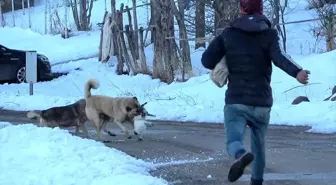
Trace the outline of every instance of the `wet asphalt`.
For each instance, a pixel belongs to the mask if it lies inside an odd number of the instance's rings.
[[[112,142],[105,143],[106,146],[115,148],[124,152],[130,155],[156,164],[157,168],[151,172],[152,175],[164,178],[172,184],[193,185],[222,185],[227,184],[244,185],[248,185],[251,172],[249,167],[245,170],[245,175],[235,183],[229,183],[227,180],[227,174],[232,160],[228,157],[225,147],[225,131],[222,124],[187,123],[173,122],[161,122],[154,122],[154,126],[149,128],[144,136],[144,140],[140,142],[134,137],[130,140],[126,139],[120,131],[115,125],[111,124],[110,129],[118,135],[114,138],[104,133],[103,138]],[[320,134],[307,133],[308,127],[299,127],[271,126],[268,131],[266,144],[267,148],[266,153],[267,158],[265,180],[265,185],[335,185],[336,177],[336,135],[332,134],[328,135]],[[0,113],[0,121],[7,121],[16,124],[29,123],[36,123],[36,120],[30,120],[25,117],[26,112],[18,112],[2,110]],[[249,147],[249,130],[247,130],[245,141],[247,148]],[[91,136],[95,134],[95,130],[90,123],[88,126]]]

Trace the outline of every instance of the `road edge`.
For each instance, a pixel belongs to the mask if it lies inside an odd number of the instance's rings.
[[[26,116],[28,111],[19,111],[4,109],[0,109],[0,121],[11,122],[22,122],[33,123],[37,123],[37,119],[30,119]],[[224,124],[222,123],[201,122],[183,121],[162,120],[161,120],[149,120],[155,124],[166,125],[175,125],[197,127],[213,128],[224,129]],[[268,127],[275,129],[286,129],[294,127],[301,128],[307,131],[312,128],[311,127],[305,126],[299,126],[279,125],[274,125],[272,124]],[[320,134],[318,133],[308,133],[311,134]]]

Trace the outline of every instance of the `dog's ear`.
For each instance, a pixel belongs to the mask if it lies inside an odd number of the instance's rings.
[[[143,107],[148,103],[146,101],[145,103],[140,106]]]
[[[137,97],[133,97],[133,100],[134,98],[137,102],[138,101]]]
[[[129,112],[133,109],[132,108],[127,106],[126,109],[127,112]]]

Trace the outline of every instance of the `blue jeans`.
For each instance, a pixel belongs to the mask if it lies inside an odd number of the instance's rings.
[[[224,121],[226,133],[227,140],[226,144],[228,153],[231,157],[236,158],[237,154],[243,150],[244,150],[243,142],[246,126],[249,126],[251,130],[251,149],[254,156],[254,160],[252,163],[252,179],[259,180],[263,180],[264,171],[265,165],[265,137],[267,129],[269,124],[271,108],[263,107],[258,107],[250,106],[239,104],[227,104],[224,108]]]

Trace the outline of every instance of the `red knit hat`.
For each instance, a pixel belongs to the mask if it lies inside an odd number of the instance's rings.
[[[243,14],[254,14],[258,13],[262,15],[263,13],[263,1],[261,0],[241,0],[239,1],[240,9],[240,13]]]

